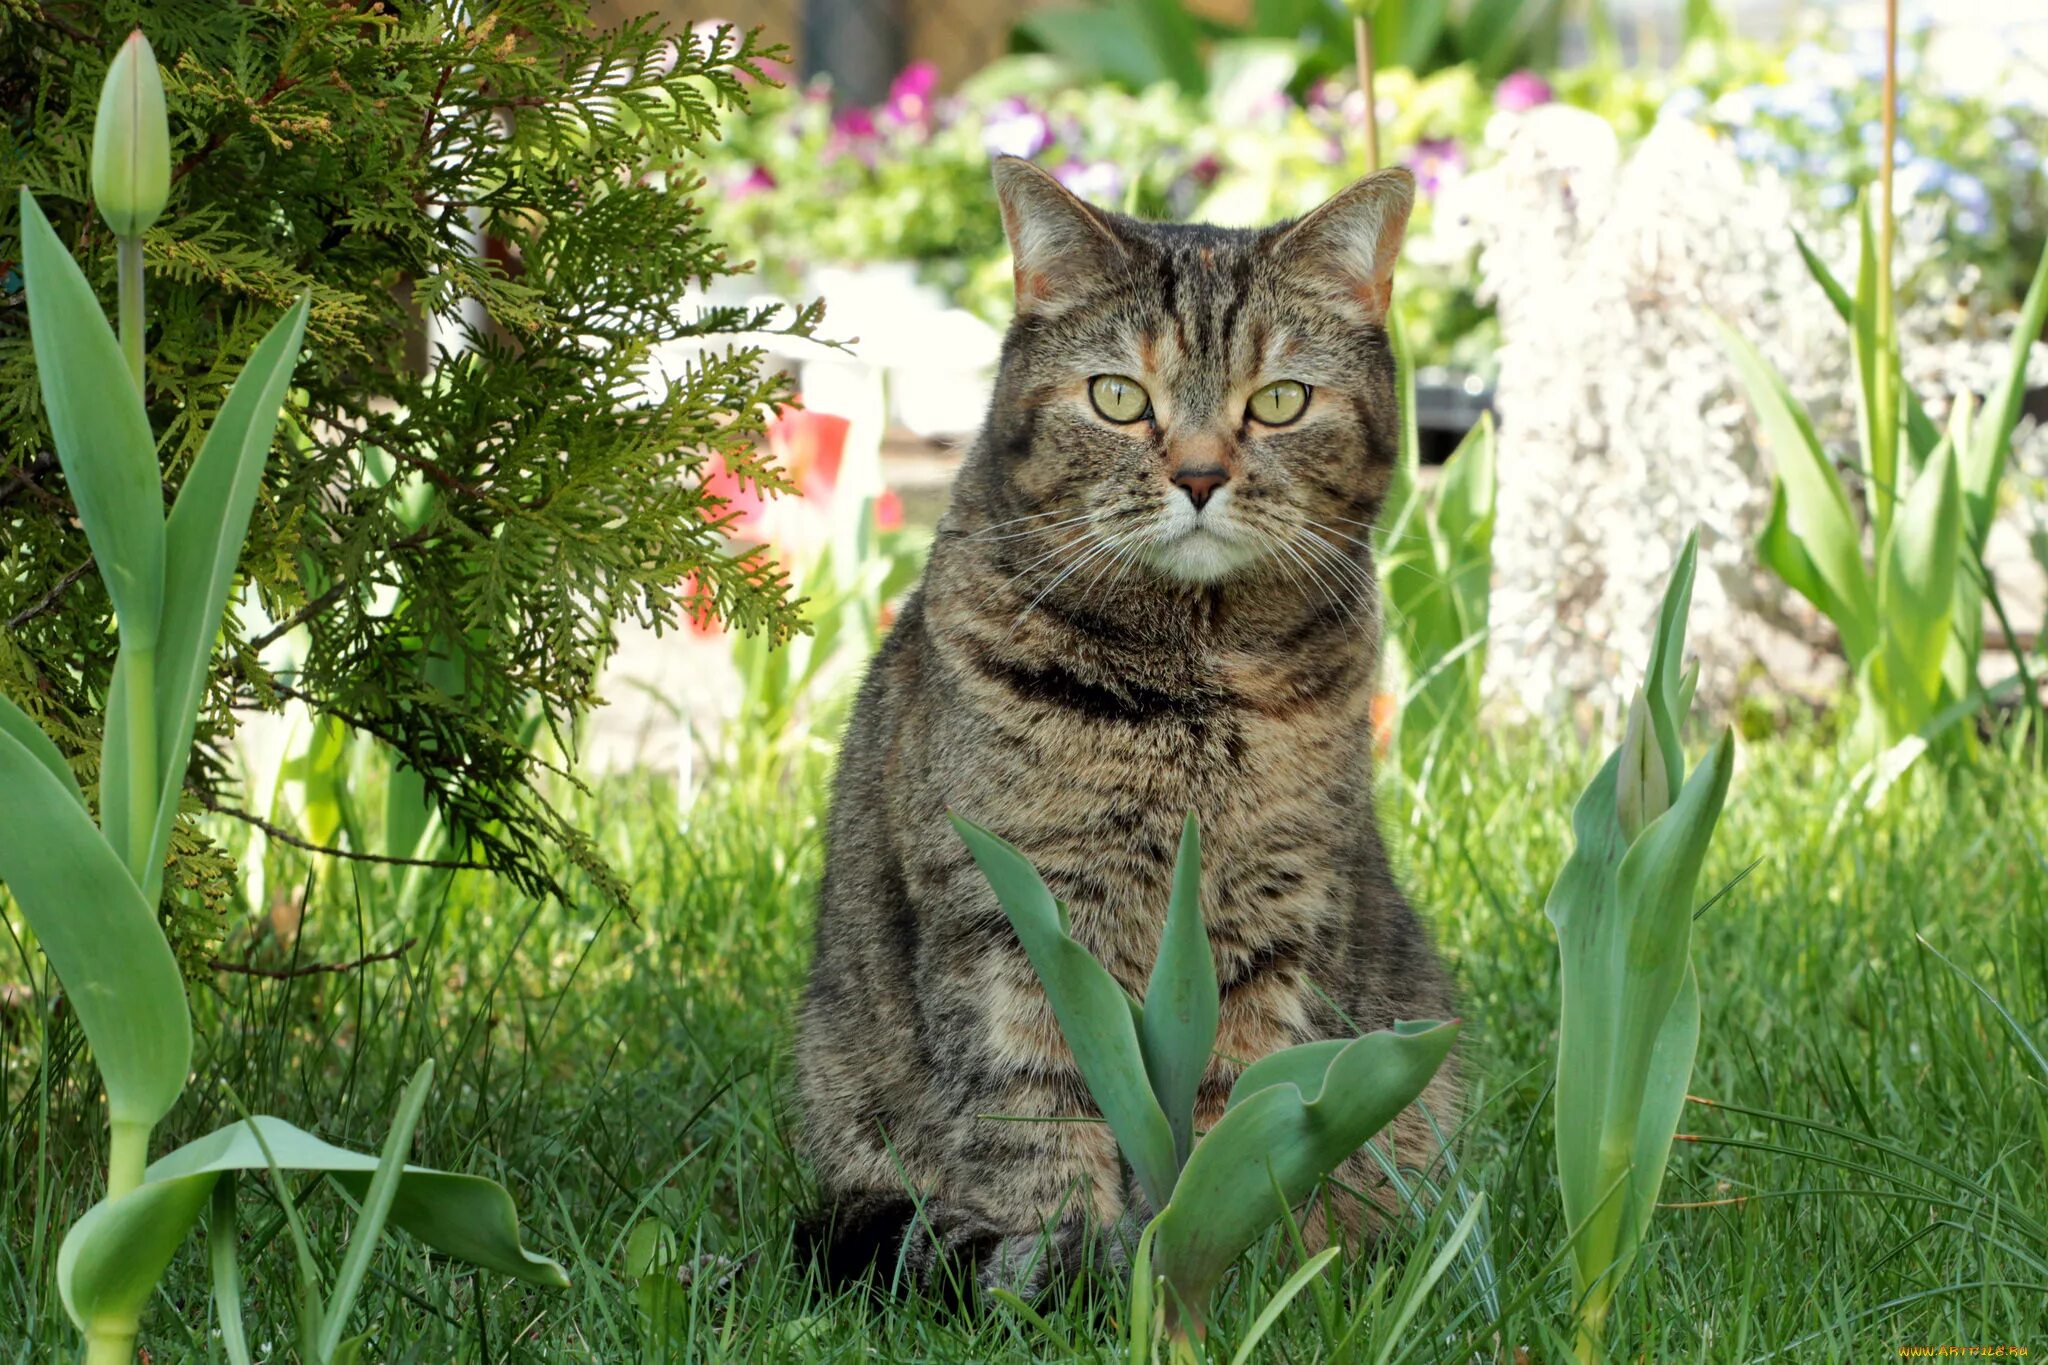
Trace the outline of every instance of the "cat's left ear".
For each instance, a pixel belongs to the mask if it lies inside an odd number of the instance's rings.
[[[993,171],[1004,226],[1011,245],[1018,311],[1049,314],[1060,310],[1091,280],[1110,270],[1126,253],[1107,216],[1070,192],[1051,175],[1022,157],[1002,156],[995,159]]]
[[[1415,179],[1407,169],[1389,168],[1364,177],[1299,220],[1279,230],[1271,246],[1275,258],[1291,268],[1322,278],[1358,305],[1372,322],[1383,322],[1390,303],[1393,269],[1414,199]]]

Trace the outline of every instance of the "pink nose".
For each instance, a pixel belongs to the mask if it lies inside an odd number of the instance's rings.
[[[1216,491],[1228,481],[1228,474],[1221,468],[1209,467],[1196,469],[1185,469],[1174,472],[1171,480],[1174,485],[1184,490],[1196,510],[1202,509]]]

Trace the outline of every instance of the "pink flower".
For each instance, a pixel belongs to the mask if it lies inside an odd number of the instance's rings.
[[[877,529],[887,531],[900,529],[904,523],[904,513],[900,497],[894,489],[884,489],[875,503],[874,512]]]
[[[1405,160],[1405,164],[1414,172],[1423,191],[1433,195],[1445,185],[1459,178],[1466,168],[1466,159],[1455,140],[1448,138],[1424,138],[1417,143]]]
[[[917,62],[907,67],[893,80],[884,108],[884,114],[897,124],[912,126],[928,126],[932,117],[933,97],[938,81],[938,69],[932,62]]]
[[[754,165],[746,176],[735,182],[729,187],[728,194],[734,200],[744,199],[755,194],[775,189],[778,183],[772,174],[764,166]]]
[[[1548,81],[1536,72],[1524,69],[1509,74],[1500,81],[1495,90],[1495,107],[1511,112],[1522,112],[1553,101],[1555,93]]]
[[[877,126],[870,111],[860,106],[849,106],[835,114],[832,125],[833,131],[849,138],[868,138],[877,135]]]

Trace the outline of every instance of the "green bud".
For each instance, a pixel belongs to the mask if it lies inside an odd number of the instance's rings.
[[[138,30],[132,33],[111,63],[102,89],[95,128],[91,170],[93,194],[102,217],[118,237],[136,238],[161,215],[168,198],[171,170],[166,104],[159,69],[147,38]]]
[[[1626,733],[1621,750],[1616,793],[1616,809],[1625,837],[1632,843],[1646,827],[1665,812],[1670,806],[1670,787],[1661,753],[1653,735],[1646,692],[1639,686],[1631,703]]]

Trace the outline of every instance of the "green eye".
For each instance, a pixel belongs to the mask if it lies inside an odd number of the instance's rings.
[[[1133,423],[1149,415],[1151,408],[1149,396],[1143,388],[1132,379],[1119,375],[1100,375],[1090,380],[1089,393],[1094,407],[1105,420],[1120,424]]]
[[[1263,424],[1274,426],[1283,426],[1296,420],[1305,409],[1310,393],[1308,386],[1294,380],[1280,380],[1261,388],[1251,396],[1247,408],[1249,415]]]

